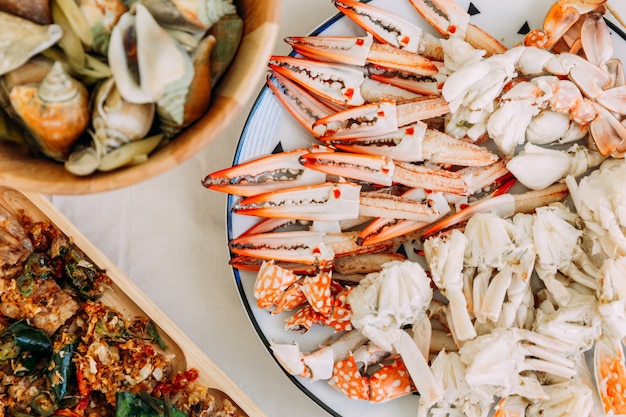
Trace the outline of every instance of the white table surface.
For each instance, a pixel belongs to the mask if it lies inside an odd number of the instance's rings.
[[[231,165],[237,142],[256,94],[221,136],[198,155],[172,170],[137,185],[120,190],[83,196],[51,196],[52,202],[107,256],[147,294],[158,307],[166,314],[270,417],[305,416],[320,417],[329,415],[291,383],[274,361],[256,334],[241,303],[228,261],[226,238],[226,195],[204,189],[200,182],[206,174]],[[287,54],[290,50],[282,40],[285,36],[306,34],[337,11],[329,0],[283,0],[281,28],[275,47],[275,54]],[[258,80],[259,91],[265,80]]]

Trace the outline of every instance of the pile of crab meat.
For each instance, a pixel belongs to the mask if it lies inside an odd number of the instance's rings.
[[[313,351],[305,351],[286,333],[285,341],[272,340],[271,351],[288,373],[326,382],[349,397],[376,403],[419,392],[418,415],[456,416],[521,415],[597,416],[626,413],[626,371],[623,348],[626,332],[626,127],[626,89],[621,62],[613,57],[613,42],[603,15],[610,12],[604,1],[561,0],[552,6],[541,29],[533,29],[521,44],[508,48],[469,22],[469,15],[451,1],[406,0],[443,36],[430,35],[411,22],[373,5],[351,0],[334,0],[335,6],[366,33],[359,37],[295,36],[286,39],[297,54],[270,58],[268,85],[288,112],[311,136],[311,146],[257,158],[207,175],[204,187],[234,195],[232,213],[260,218],[256,224],[230,242],[233,267],[258,272],[253,292],[260,308],[276,313],[292,312],[284,322],[287,333],[305,333],[314,326],[330,326],[336,333]]]

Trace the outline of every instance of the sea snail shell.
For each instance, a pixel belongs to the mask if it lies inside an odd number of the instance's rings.
[[[59,62],[55,62],[50,71],[39,85],[27,85],[13,87],[10,92],[10,101],[17,114],[28,129],[41,152],[54,159],[62,160],[66,158],[73,143],[86,129],[90,120],[88,92],[82,84],[70,76]]]

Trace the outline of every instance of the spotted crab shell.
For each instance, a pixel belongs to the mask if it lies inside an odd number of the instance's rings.
[[[26,19],[15,16],[5,12],[0,12],[0,58],[0,75],[19,67],[26,62],[32,57],[47,49],[56,43],[62,36],[62,28],[56,24],[42,25],[34,23]]]
[[[25,85],[13,87],[10,92],[9,96],[11,104],[17,114],[29,131],[38,149],[51,158],[63,161],[67,156],[73,143],[85,131],[90,119],[88,93],[84,85],[70,76],[59,62],[56,62],[39,85]]]

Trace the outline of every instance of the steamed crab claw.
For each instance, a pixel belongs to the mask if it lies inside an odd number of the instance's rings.
[[[265,233],[253,235],[247,235],[231,240],[229,246],[232,252],[239,255],[250,256],[260,259],[293,262],[310,265],[323,266],[329,264],[335,256],[335,252],[324,243],[325,234],[321,232],[298,231],[294,232],[287,232]]]
[[[396,250],[399,243],[391,240],[374,245],[362,246],[358,244],[358,232],[329,233],[310,231],[287,231],[282,232],[251,234],[242,235],[230,241],[229,246],[231,251],[237,255],[266,260],[274,260],[278,262],[290,262],[307,265],[313,265],[322,269],[331,268],[333,260],[337,257]]]
[[[460,173],[438,168],[392,160],[388,157],[376,155],[354,154],[339,152],[332,152],[328,153],[316,153],[306,154],[301,157],[304,166],[331,174],[362,181],[367,181],[377,185],[388,186],[395,183],[414,188],[423,188],[435,191],[441,191],[463,195],[467,195],[470,188]]]
[[[317,171],[306,168],[299,163],[300,156],[319,150],[329,150],[324,147],[313,147],[311,148],[301,148],[289,151],[253,159],[231,167],[211,173],[203,179],[202,185],[209,189],[241,196],[250,196],[258,194],[287,188],[319,183],[325,181],[325,176]]]
[[[271,70],[288,78],[327,100],[340,105],[351,106],[363,105],[365,101],[360,90],[365,78],[363,71],[357,67],[341,64],[320,62],[306,59],[287,56],[275,56],[270,57],[268,66]]]
[[[623,415],[626,411],[626,367],[624,363],[624,354],[621,342],[604,336],[598,339],[595,346],[594,357],[594,367],[596,384],[598,391],[604,410],[607,415]]]
[[[295,36],[285,38],[286,42],[297,52],[304,56],[317,60],[336,62],[364,67],[368,64],[381,67],[391,71],[402,72],[423,76],[432,76],[438,73],[438,67],[430,60],[416,53],[397,48],[389,44],[374,42],[373,37],[369,34],[362,37],[316,36],[299,37]]]
[[[421,162],[427,160],[436,164],[466,166],[484,166],[498,161],[498,156],[486,148],[467,141],[455,138],[437,130],[428,128],[425,122],[419,122],[399,128],[397,132],[391,132],[383,135],[337,140],[325,140],[324,142],[338,149],[348,152],[389,156],[397,161],[412,162]]]
[[[435,0],[431,1],[419,0],[410,0],[411,3],[428,23],[436,29],[441,34],[447,37],[459,37],[465,40],[477,49],[485,50],[488,55],[503,53],[508,49],[503,44],[481,29],[469,22],[470,15],[463,10],[452,0]]]
[[[274,73],[273,76],[268,76],[267,81],[268,86],[287,111],[293,116],[295,120],[309,132],[312,136],[318,136],[313,129],[313,124],[320,119],[340,110],[336,108],[333,108],[331,104],[327,104],[315,97],[303,87],[278,73]]]
[[[232,206],[233,213],[254,216],[274,218],[276,217],[300,220],[340,220],[357,218],[359,214],[359,195],[361,187],[353,183],[327,183],[297,187],[254,195],[241,200]]]
[[[313,128],[319,137],[327,140],[334,139],[381,135],[397,131],[399,127],[405,126],[420,121],[442,116],[450,112],[448,102],[442,97],[422,97],[400,103],[388,100],[384,100],[374,103],[369,103],[344,110],[320,119],[314,123]]]
[[[404,49],[413,52],[417,52],[422,38],[422,32],[421,28],[397,15],[383,9],[368,4],[353,0],[334,0],[334,4],[341,12],[366,31],[372,34],[378,42],[392,45],[397,48]]]
[[[552,5],[544,20],[543,29],[536,29],[529,32],[524,39],[524,44],[530,46],[535,46],[547,49],[551,49],[576,22],[580,19],[582,15],[602,8],[607,0],[559,0]]]

